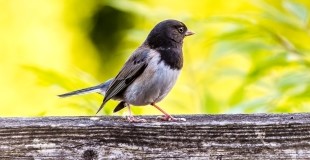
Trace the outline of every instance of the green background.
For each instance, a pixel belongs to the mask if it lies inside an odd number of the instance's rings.
[[[310,112],[310,25],[309,20],[310,0],[241,0],[237,1],[217,0],[209,0],[205,1],[197,0],[186,1],[174,0],[148,0],[144,1],[106,0],[83,1],[75,0],[0,0],[0,98],[0,116],[63,116],[94,115],[102,101],[102,97],[97,94],[78,96],[62,99],[55,96],[72,90],[96,85],[116,75],[128,57],[145,39],[150,30],[159,22],[166,19],[176,19],[184,22],[196,35],[185,38],[183,49],[185,62],[184,67],[176,85],[170,93],[159,105],[169,113],[174,114],[258,113],[299,112]],[[150,106],[144,107],[132,107],[135,114],[161,114],[156,109]],[[119,115],[127,114],[127,110],[114,114],[111,114],[117,102],[111,100],[99,114]]]

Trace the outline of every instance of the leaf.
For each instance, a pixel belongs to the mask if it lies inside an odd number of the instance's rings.
[[[266,112],[267,110],[267,106],[269,106],[269,103],[276,97],[272,96],[268,95],[269,96],[266,96],[249,100],[246,100],[242,102],[231,107],[231,110],[228,111],[228,113],[244,113],[251,112],[249,113],[258,112]]]
[[[210,93],[206,92],[205,91],[205,96],[204,94],[202,109],[203,113],[214,114],[212,113],[217,113],[221,112],[222,109],[219,104],[217,100],[213,97],[212,96]]]
[[[287,0],[283,2],[283,7],[288,11],[292,13],[298,18],[302,21],[304,27],[305,26],[306,26],[309,20],[309,15],[308,10],[305,6],[298,3],[296,3],[292,1]]]

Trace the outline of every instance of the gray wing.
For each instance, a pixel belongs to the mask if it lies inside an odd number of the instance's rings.
[[[127,61],[119,73],[111,83],[106,92],[105,96],[101,105],[97,112],[97,113],[104,107],[105,103],[115,96],[116,95],[121,92],[129,86],[135,79],[141,75],[147,66],[149,60],[148,56],[150,51],[150,49],[137,49],[133,54]]]

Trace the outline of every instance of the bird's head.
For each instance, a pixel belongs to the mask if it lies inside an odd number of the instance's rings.
[[[161,22],[156,25],[149,34],[147,38],[145,43],[146,43],[152,48],[157,48],[161,47],[165,48],[168,47],[172,47],[183,43],[183,39],[187,36],[193,35],[195,33],[187,29],[185,24],[179,21],[170,19]]]

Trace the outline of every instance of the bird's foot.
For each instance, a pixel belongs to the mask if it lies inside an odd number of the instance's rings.
[[[184,118],[175,118],[169,115],[170,116],[163,115],[165,116],[159,116],[156,118],[162,121],[186,121],[186,119]]]
[[[133,123],[143,123],[147,122],[146,119],[138,118],[133,117],[135,116],[128,116],[126,117],[128,121],[128,122]]]

